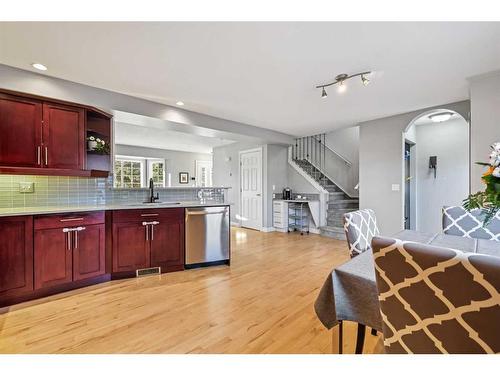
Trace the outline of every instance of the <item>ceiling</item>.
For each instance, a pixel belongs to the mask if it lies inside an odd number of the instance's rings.
[[[239,135],[235,135],[234,139],[230,139],[231,135],[211,134],[210,129],[206,129],[207,133],[204,135],[197,134],[191,129],[183,129],[183,131],[175,131],[176,125],[166,121],[119,111],[114,111],[114,118],[115,122],[114,133],[115,143],[117,144],[169,150],[202,153],[211,153],[214,147],[223,146],[234,142],[240,140]]]
[[[293,23],[167,23],[0,23],[0,63],[31,70],[31,62],[40,62],[48,66],[46,74],[171,105],[182,99],[186,109],[295,135],[312,134],[352,125],[359,122],[469,98],[466,77],[500,69],[500,23],[371,23],[367,22]],[[322,99],[315,85],[327,82],[340,73],[354,73],[373,69],[370,86],[364,87],[358,79],[349,81],[345,94],[338,94],[332,89],[326,99]]]

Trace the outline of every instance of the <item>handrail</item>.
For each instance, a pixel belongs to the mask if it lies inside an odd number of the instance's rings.
[[[330,148],[325,142],[321,142],[321,139],[318,140],[317,135],[313,135],[312,137],[319,143],[322,143],[322,146],[329,150],[341,159],[347,164],[350,166],[352,166],[352,162],[351,162],[345,157],[336,151]]]

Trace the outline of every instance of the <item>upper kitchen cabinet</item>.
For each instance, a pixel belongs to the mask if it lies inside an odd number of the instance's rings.
[[[42,113],[42,103],[36,100],[8,95],[0,93],[0,166],[11,167],[27,167],[35,168],[41,166],[41,147],[42,141],[41,133]]]
[[[76,107],[65,106],[49,103],[43,103],[43,135],[42,139],[43,143],[43,165],[49,168],[79,170],[85,170],[84,152],[85,138],[85,132],[84,109]]]
[[[85,176],[105,177],[109,174],[111,166],[111,115],[92,107],[40,97],[28,94],[16,93],[0,89],[0,173],[15,174],[50,175]]]

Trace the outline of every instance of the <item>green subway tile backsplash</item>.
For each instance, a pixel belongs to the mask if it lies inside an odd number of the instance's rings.
[[[0,208],[55,206],[66,206],[71,205],[80,206],[93,205],[139,203],[148,199],[148,189],[131,190],[123,189],[112,189],[112,180],[104,178],[88,178],[53,176],[34,176],[0,175]],[[155,189],[159,194],[161,201],[198,201],[200,197],[200,190],[203,190],[203,198],[208,201],[225,202],[225,188],[209,188],[189,189],[177,188],[162,189]],[[34,182],[34,193],[19,193],[19,182]]]

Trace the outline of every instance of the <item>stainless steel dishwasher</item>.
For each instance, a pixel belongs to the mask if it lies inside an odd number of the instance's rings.
[[[230,256],[230,236],[229,213],[229,206],[186,208],[185,213],[186,226],[185,227],[185,267],[188,268],[220,264],[229,264]]]

